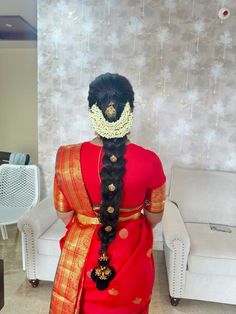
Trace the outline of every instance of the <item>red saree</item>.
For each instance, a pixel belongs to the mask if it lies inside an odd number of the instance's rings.
[[[151,297],[154,280],[154,267],[152,251],[153,238],[152,233],[152,227],[141,212],[143,208],[153,212],[159,212],[163,210],[165,194],[165,177],[160,160],[155,154],[136,145],[128,144],[125,156],[126,161],[126,173],[123,179],[124,183],[124,190],[120,212],[119,228],[115,239],[109,246],[107,253],[116,272],[116,276],[110,283],[109,288],[103,291],[97,290],[95,284],[90,277],[91,270],[97,265],[98,253],[101,245],[97,235],[99,224],[97,213],[100,207],[94,205],[100,203],[100,183],[98,173],[101,166],[102,148],[88,142],[83,144],[63,146],[59,148],[57,156],[54,186],[54,193],[55,207],[58,211],[63,212],[74,210],[75,214],[68,226],[68,230],[61,243],[62,250],[55,278],[50,309],[51,314],[67,313],[94,314],[147,314]]]

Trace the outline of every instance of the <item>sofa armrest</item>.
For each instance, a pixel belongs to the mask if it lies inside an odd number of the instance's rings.
[[[177,206],[174,203],[169,200],[167,200],[165,206],[164,214],[162,219],[163,231],[163,236],[164,234],[166,244],[171,248],[173,248],[173,242],[176,238],[180,240],[184,243],[186,248],[186,252],[189,253],[190,245],[190,239],[188,233],[181,215],[179,211]]]
[[[17,224],[18,228],[22,233],[22,239],[23,261],[23,267],[26,271],[27,278],[30,280],[36,280],[38,275],[38,238],[56,221],[57,217],[56,212],[54,208],[53,199],[51,194],[35,206],[31,208],[19,219]]]
[[[190,250],[190,238],[180,213],[176,205],[167,199],[165,209],[162,221],[163,231],[164,249],[166,264],[169,286],[169,291],[171,296],[176,298],[180,298],[183,296],[184,292],[185,277],[187,266],[188,255]]]
[[[35,206],[28,210],[19,220],[17,225],[20,231],[24,233],[24,225],[29,225],[32,229],[35,237],[37,238],[43,233],[57,220],[56,210],[54,209],[53,198],[51,195],[41,201]]]

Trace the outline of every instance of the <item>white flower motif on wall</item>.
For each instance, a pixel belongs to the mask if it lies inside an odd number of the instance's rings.
[[[77,66],[79,69],[79,83],[81,86],[82,76],[82,71],[87,67],[88,63],[88,54],[86,53],[80,52],[80,53],[78,52],[75,56],[75,57],[73,62],[76,68]]]
[[[191,125],[183,119],[181,118],[179,119],[178,120],[177,125],[173,128],[173,132],[175,136],[177,136],[180,141],[179,143],[178,141],[178,145],[180,148],[180,154],[183,150],[183,146],[184,136],[189,135],[191,132]]]
[[[196,88],[194,89],[188,90],[186,93],[186,102],[188,106],[189,104],[190,108],[190,119],[192,119],[193,115],[193,107],[197,105],[198,105],[199,99],[199,93],[197,89]]]
[[[111,11],[111,0],[105,0],[106,6],[105,7],[107,11],[108,17],[110,17]],[[110,22],[110,19],[109,20]]]
[[[155,134],[155,139],[157,142],[157,148],[158,154],[161,154],[162,148],[162,146],[165,146],[167,142],[167,136],[166,132],[162,131],[158,131],[156,135]]]
[[[145,67],[146,61],[145,57],[143,55],[139,55],[141,56],[137,56],[134,60],[138,71],[138,85],[142,84],[141,83],[141,72],[144,67]]]
[[[159,110],[158,111],[161,109],[163,109],[165,101],[166,101],[166,96],[160,95],[162,96],[158,95],[159,96],[155,97],[152,103],[153,103],[155,110]]]
[[[184,119],[180,118],[182,119],[179,119],[176,128],[175,126],[173,130],[175,134],[176,135],[185,135],[189,134],[191,128],[189,123],[187,123]]]
[[[216,61],[216,63],[215,61],[211,67],[210,72],[210,74],[213,80],[213,86],[214,84],[213,90],[213,94],[216,94],[216,90],[217,84],[219,79],[222,78],[223,74],[224,74],[223,63]]]
[[[133,40],[133,52],[137,51],[136,50],[136,43],[137,35],[142,33],[143,29],[143,24],[137,17],[133,16],[131,16],[128,22],[127,29],[128,32],[131,36]]]
[[[222,116],[224,113],[224,107],[222,101],[218,100],[217,102],[213,104],[212,109],[214,113],[215,111],[216,115],[216,121],[215,126],[217,127],[219,123],[219,119],[221,115]]]
[[[84,36],[86,37],[87,47],[87,51],[91,50],[90,49],[90,38],[93,33],[94,33],[95,29],[95,25],[90,21],[84,21],[82,24],[82,28]]]
[[[145,15],[145,1],[147,0],[141,0],[142,14],[143,18]]]
[[[229,169],[227,170],[235,171],[236,167],[236,153],[230,153],[227,159],[226,164]]]
[[[164,4],[165,6],[168,10],[168,24],[172,23],[171,22],[171,18],[172,12],[175,12],[176,8],[176,0],[164,0]]]
[[[162,93],[165,94],[166,90],[166,83],[171,81],[171,75],[170,68],[167,66],[164,67],[164,68],[160,70],[160,76],[162,80]]]
[[[164,45],[169,39],[170,41],[170,32],[168,27],[164,27],[160,28],[157,32],[157,40],[160,44],[161,47],[160,52],[160,59],[163,59]]]
[[[204,140],[207,146],[207,151],[206,158],[209,159],[210,148],[211,144],[215,141],[216,137],[216,131],[212,129],[210,129],[206,131],[204,135]]]
[[[170,33],[168,28],[167,27],[163,27],[159,29],[157,33],[157,40],[160,44],[160,59],[163,59],[164,45],[169,39],[170,41]]]
[[[60,85],[60,89],[62,89],[62,80],[65,79],[66,79],[66,70],[64,66],[65,65],[60,64],[56,69],[56,74],[59,79]]]
[[[114,33],[109,34],[107,40],[108,42],[111,46],[111,56],[113,60],[114,54],[114,49],[119,47],[119,39],[117,33],[113,32]]]
[[[54,28],[51,34],[51,38],[53,45],[54,43],[55,51],[55,57],[57,60],[58,56],[58,52],[59,48],[58,48],[61,43],[62,41],[63,43],[64,37],[64,36],[61,29],[57,28]]]
[[[152,102],[153,109],[153,113],[154,121],[155,119],[154,125],[158,127],[159,126],[160,112],[163,109],[165,101],[166,101],[166,96],[161,96],[163,95],[159,96],[158,96],[154,98]]]
[[[232,48],[232,37],[229,31],[225,31],[224,33],[220,35],[219,40],[215,43],[219,46],[222,46],[223,48],[223,54],[222,58],[225,59],[226,55],[226,49]]]
[[[186,70],[186,88],[188,88],[189,84],[189,72],[195,69],[196,69],[197,62],[197,58],[192,54],[188,51],[185,51],[182,59],[179,64],[182,69]]]
[[[61,15],[68,14],[69,10],[70,10],[68,4],[67,6],[66,1],[58,1],[58,3],[56,3],[56,12],[60,12]]]
[[[104,15],[106,24],[109,25],[111,24],[111,18],[113,11],[113,10],[117,9],[116,8],[117,3],[119,5],[117,2],[117,0],[105,0],[104,3],[105,1],[104,10]]]
[[[194,23],[193,28],[194,26],[194,30],[196,34],[196,51],[199,52],[199,44],[200,38],[204,37],[208,34],[205,31],[205,24],[202,20],[198,20],[198,21]]]
[[[189,165],[193,164],[194,160],[193,156],[189,153],[188,154],[184,154],[181,158],[181,160],[184,164],[185,165],[189,166]]]
[[[61,93],[57,92],[54,92],[50,99],[50,102],[48,104],[50,107],[53,106],[53,110],[51,111],[54,111],[55,120],[57,121],[59,120],[60,110],[59,111],[60,107],[61,101],[62,100]]]
[[[191,11],[192,19],[194,17],[195,7],[195,0],[192,0],[192,7]]]

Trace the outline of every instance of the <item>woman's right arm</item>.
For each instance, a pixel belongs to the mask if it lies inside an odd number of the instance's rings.
[[[72,210],[73,211],[65,212],[61,212],[57,211],[57,215],[59,219],[60,218],[64,223],[66,226],[69,223],[74,215],[74,211]]]

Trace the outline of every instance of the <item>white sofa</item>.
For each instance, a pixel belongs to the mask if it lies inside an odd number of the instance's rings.
[[[167,200],[162,222],[163,232],[163,241],[169,288],[170,297],[172,305],[177,305],[181,298],[193,299],[211,301],[232,304],[236,304],[236,173],[207,170],[198,170],[173,167],[172,172],[169,196]],[[209,223],[229,225],[232,232],[230,233],[215,230],[211,230]]]
[[[23,234],[25,246],[25,265],[27,277],[33,287],[37,287],[39,283],[39,280],[53,281],[55,274],[60,254],[59,239],[65,234],[66,230],[62,221],[58,219],[54,208],[52,192],[50,195],[32,208],[19,219],[18,224],[18,228]]]

